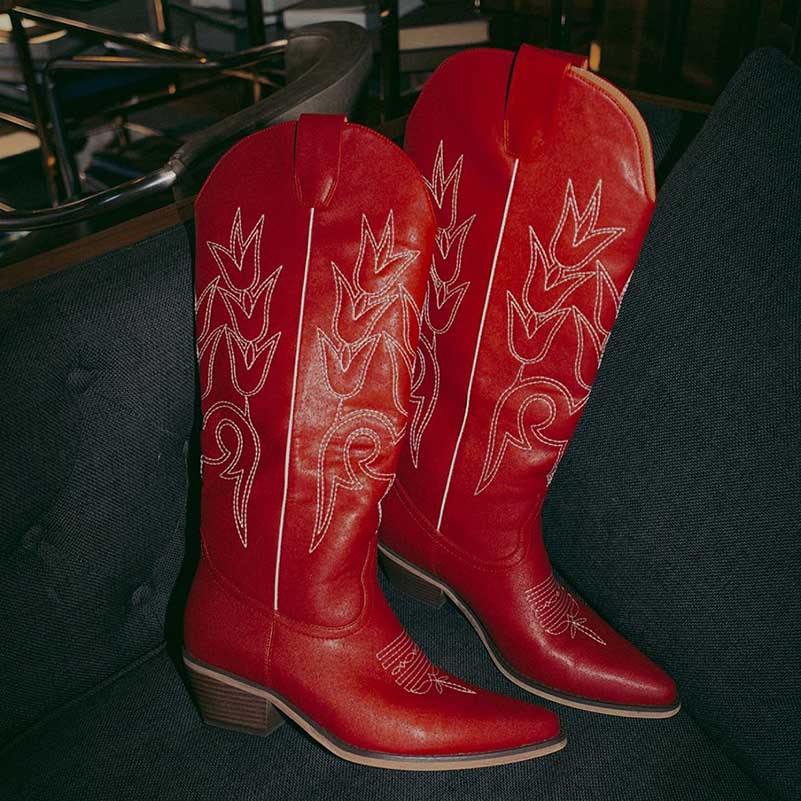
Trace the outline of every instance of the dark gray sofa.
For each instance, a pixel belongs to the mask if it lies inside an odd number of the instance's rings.
[[[729,801],[801,798],[801,74],[774,51],[750,56],[660,191],[656,215],[580,427],[553,483],[545,511],[546,535],[556,565],[571,584],[677,680],[685,705],[680,715],[667,721],[616,719],[560,708],[568,749],[548,758],[502,768],[439,774],[389,773],[340,761],[288,724],[266,740],[203,726],[178,668],[182,607],[197,551],[196,402],[193,339],[191,226],[177,225],[145,240],[35,281],[13,280],[0,301],[0,798],[33,800],[258,799],[530,799],[538,801]],[[472,681],[514,695],[518,692],[496,672],[468,625],[450,605],[435,615],[386,588],[402,621],[434,660]],[[649,113],[659,160],[671,149],[677,119]]]

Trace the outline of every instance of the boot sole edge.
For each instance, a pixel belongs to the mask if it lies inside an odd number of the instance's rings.
[[[568,741],[563,735],[550,740],[513,749],[483,753],[440,756],[408,756],[397,754],[388,754],[360,749],[343,742],[316,724],[289,701],[274,691],[197,659],[184,650],[183,661],[191,677],[199,675],[231,688],[236,692],[256,697],[273,706],[284,716],[293,722],[313,739],[333,754],[347,761],[376,768],[411,771],[448,771],[497,766],[525,761],[545,756],[563,749]],[[204,719],[210,725],[242,732],[255,733],[248,727],[208,720],[204,714]],[[264,735],[270,733],[281,724],[277,723],[267,732],[260,732]]]
[[[533,682],[510,665],[502,655],[478,617],[454,589],[444,582],[411,563],[382,544],[377,547],[382,557],[391,561],[398,568],[407,570],[419,579],[440,591],[456,606],[476,632],[496,667],[506,678],[524,690],[546,700],[565,706],[595,713],[619,717],[650,719],[665,719],[675,716],[681,710],[681,702],[669,707],[648,707],[599,702],[585,697],[560,692]],[[405,591],[405,587],[399,586],[400,591]],[[422,601],[432,606],[427,600]]]

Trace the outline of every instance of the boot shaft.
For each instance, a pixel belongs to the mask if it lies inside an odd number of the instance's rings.
[[[377,134],[336,117],[313,116],[274,127],[243,140],[219,162],[196,201],[197,262],[196,267],[197,342],[202,400],[202,533],[206,559],[248,597],[291,617],[325,626],[343,626],[362,611],[368,550],[378,525],[379,503],[393,477],[406,422],[406,410],[433,231],[433,214],[423,184],[409,158]]]
[[[435,206],[438,228],[433,266],[426,297],[417,368],[412,393],[409,443],[402,456],[398,478],[434,527],[455,538],[466,553],[485,559],[511,558],[528,539],[548,485],[582,412],[650,218],[655,197],[649,138],[639,115],[620,93],[567,58],[524,46],[517,56],[500,50],[473,50],[449,59],[426,86],[408,122],[405,147],[425,176]]]

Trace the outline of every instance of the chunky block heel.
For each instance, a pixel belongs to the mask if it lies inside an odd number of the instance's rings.
[[[425,579],[419,576],[384,553],[380,553],[380,562],[385,573],[393,585],[402,592],[429,606],[439,609],[444,605],[447,599],[443,591]]]
[[[254,692],[249,692],[238,683],[235,687],[232,679],[227,678],[224,674],[214,674],[209,670],[195,665],[184,658],[194,696],[204,722],[209,725],[261,736],[267,736],[277,729],[284,721],[271,702]]]

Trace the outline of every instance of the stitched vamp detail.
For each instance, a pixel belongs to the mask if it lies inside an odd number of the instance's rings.
[[[434,666],[406,631],[402,631],[394,640],[378,652],[376,656],[382,667],[386,671],[395,679],[395,683],[407,692],[419,695],[425,695],[433,689],[441,695],[446,689],[468,694],[476,694],[475,691],[461,684]]]
[[[577,600],[550,574],[545,580],[526,591],[525,595],[527,600],[533,608],[536,618],[546,633],[557,636],[568,632],[572,640],[578,631],[601,645],[606,645],[605,641],[586,624],[587,618],[580,615],[580,606]]]

